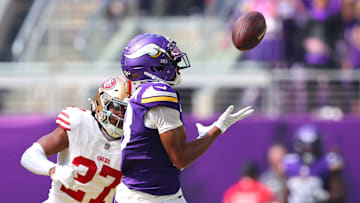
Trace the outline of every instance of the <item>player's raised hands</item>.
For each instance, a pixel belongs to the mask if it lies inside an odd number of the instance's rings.
[[[55,170],[56,171],[52,174],[51,175],[52,180],[59,182],[64,185],[67,189],[71,189],[74,185],[75,183],[74,178],[78,177],[77,176],[77,174],[74,168],[66,165],[56,165]]]
[[[254,111],[251,106],[246,107],[242,109],[237,112],[232,114],[232,113],[234,109],[234,105],[230,105],[226,110],[225,112],[221,114],[221,115],[215,123],[214,123],[221,131],[223,133],[232,125],[238,121],[247,117]]]

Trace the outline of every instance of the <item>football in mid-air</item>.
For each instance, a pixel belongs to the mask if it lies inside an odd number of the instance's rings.
[[[234,45],[238,50],[243,51],[249,50],[253,48],[261,42],[265,35],[266,29],[266,22],[264,17],[263,14],[257,11],[252,11],[245,14],[244,14],[237,19],[232,28],[232,41]]]

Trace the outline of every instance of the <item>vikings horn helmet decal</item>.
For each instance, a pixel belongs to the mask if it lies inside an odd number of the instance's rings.
[[[169,84],[174,85],[178,83],[178,78],[177,70],[178,70],[190,67],[190,64],[186,54],[177,47],[175,42],[161,35],[147,33],[138,35],[127,44],[122,54],[121,64],[124,75],[131,81],[143,81],[158,80],[163,81]]]

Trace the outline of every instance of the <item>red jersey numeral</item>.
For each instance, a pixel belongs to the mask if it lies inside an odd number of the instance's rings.
[[[119,184],[122,177],[122,173],[121,172],[106,165],[103,165],[103,166],[99,174],[101,176],[105,177],[110,176],[115,178],[115,180],[108,186],[104,188],[102,192],[98,195],[96,199],[92,199],[88,202],[91,203],[105,203],[104,198],[108,195],[112,188],[114,188]],[[96,173],[97,169],[96,163],[92,160],[86,158],[82,156],[79,156],[74,159],[72,163],[76,166],[82,165],[88,168],[87,173],[84,175],[77,174],[78,177],[74,179],[83,184],[90,182],[94,177]],[[74,199],[80,202],[82,201],[85,195],[85,191],[79,190],[75,191],[70,189],[67,189],[62,185],[60,190],[66,193]]]
[[[88,202],[91,203],[104,203],[104,200],[105,198],[109,193],[111,189],[116,187],[120,182],[122,175],[122,173],[121,172],[117,170],[104,165],[100,173],[101,176],[106,177],[108,176],[115,177],[115,180],[109,186],[105,187],[98,197],[96,199],[92,199]]]

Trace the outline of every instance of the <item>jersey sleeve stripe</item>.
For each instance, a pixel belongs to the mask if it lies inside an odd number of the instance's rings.
[[[64,125],[69,126],[70,129],[70,122],[66,121],[63,119],[58,117],[58,119],[56,121],[57,124],[58,122],[63,124]]]
[[[69,115],[64,112],[61,112],[60,115],[62,115],[67,118],[69,118]]]
[[[57,119],[58,120],[64,123],[65,124],[70,126],[70,122],[66,119],[62,118],[62,117],[60,114]]]
[[[66,124],[65,125],[62,121],[58,120],[56,122],[57,125],[65,130],[70,130],[70,126]]]
[[[141,103],[145,103],[158,102],[163,102],[163,101],[167,102],[171,102],[178,103],[178,99],[173,97],[161,96],[163,97],[158,97],[146,98],[141,100]]]
[[[66,117],[62,114],[59,114],[58,117],[58,119],[62,119],[64,122],[69,123],[70,123],[69,120],[70,119]]]

